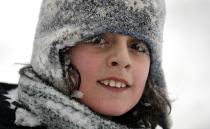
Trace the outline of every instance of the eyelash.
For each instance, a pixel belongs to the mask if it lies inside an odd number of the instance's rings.
[[[138,42],[136,43],[132,43],[130,46],[130,48],[135,50],[137,53],[145,53],[143,54],[149,55],[150,54],[148,49],[146,45],[142,42]]]
[[[100,35],[98,36],[96,36],[85,41],[86,43],[90,43],[97,47],[98,48],[104,48],[109,47],[110,43],[109,43]],[[132,48],[130,49],[135,51],[134,52],[138,53],[136,54],[141,54],[143,53],[148,55],[150,54],[148,49],[146,45],[141,41],[140,42],[134,43],[133,42],[130,46],[129,44],[129,48]]]
[[[90,43],[99,48],[104,48],[109,46],[110,45],[103,37],[99,35],[100,36],[96,36],[90,39],[85,41],[86,43]]]

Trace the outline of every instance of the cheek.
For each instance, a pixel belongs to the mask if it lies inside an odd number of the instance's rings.
[[[136,82],[140,83],[141,81],[143,83],[144,81],[145,83],[148,77],[149,72],[149,68],[145,68],[147,67],[143,68],[138,68],[133,72],[135,73],[133,73],[135,77],[134,77]]]
[[[133,74],[133,78],[135,83],[134,86],[135,84],[135,90],[139,92],[137,93],[141,95],[142,94],[145,87],[146,82],[148,78],[149,70],[150,66],[149,62],[144,63],[138,64],[138,63],[134,66],[138,66],[139,67],[134,67],[132,74]]]
[[[91,88],[96,81],[98,79],[96,79],[99,74],[100,69],[103,67],[101,62],[102,62],[101,58],[99,58],[95,55],[89,54],[86,52],[80,52],[72,56],[72,59],[71,57],[72,62],[78,70],[80,74],[81,78],[81,82],[80,89],[81,90],[83,91],[85,87],[86,89]]]
[[[72,65],[73,63],[78,70],[79,70],[80,74],[84,74],[84,73],[88,74],[92,72],[91,71],[97,68],[98,66],[96,62],[99,62],[96,57],[95,57],[87,52],[83,50],[77,49],[79,50],[72,51],[71,57]]]

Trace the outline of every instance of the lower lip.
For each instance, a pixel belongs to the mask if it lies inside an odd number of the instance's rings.
[[[118,88],[107,86],[104,85],[98,82],[100,85],[108,90],[110,90],[110,91],[118,93],[123,92],[128,89],[126,88],[128,87],[125,88]]]

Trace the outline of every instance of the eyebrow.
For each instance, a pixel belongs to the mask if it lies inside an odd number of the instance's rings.
[[[131,42],[128,42],[132,44],[137,43],[142,43],[146,45],[146,43],[142,40],[140,40],[135,38],[129,41]]]

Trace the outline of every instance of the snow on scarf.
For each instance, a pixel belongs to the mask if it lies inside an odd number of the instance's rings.
[[[30,111],[28,116],[34,117],[35,123],[40,123],[47,126],[50,129],[128,129],[124,126],[111,121],[104,118],[90,110],[89,108],[75,100],[69,97],[54,89],[53,87],[46,84],[41,81],[33,71],[32,68],[29,67],[24,69],[23,73],[21,75],[19,82],[18,97],[18,101],[26,107]],[[20,110],[17,110],[16,115],[16,124],[20,124],[18,119],[23,119],[25,118],[20,116]],[[23,121],[28,121],[26,120],[20,120]],[[144,126],[141,127],[144,128]]]

